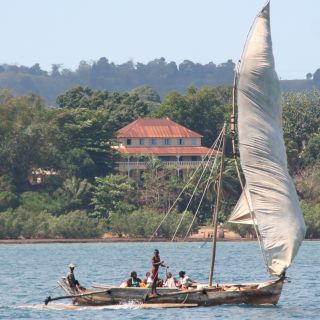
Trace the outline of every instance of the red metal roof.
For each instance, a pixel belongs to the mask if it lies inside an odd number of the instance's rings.
[[[120,147],[115,147],[113,148],[121,153],[121,154],[140,155],[144,154],[149,155],[149,154],[154,155],[191,155],[189,156],[196,155],[204,155],[208,154],[209,150],[209,148],[205,147],[130,147],[128,148],[124,146],[118,146]],[[214,150],[213,154],[219,153],[221,152],[215,151]]]
[[[178,124],[168,118],[142,118],[136,120],[133,122],[117,131],[117,137],[120,138],[201,138],[201,135]]]

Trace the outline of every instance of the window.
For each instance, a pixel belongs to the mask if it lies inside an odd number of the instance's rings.
[[[157,143],[156,144],[156,140],[157,139],[153,138],[151,140],[151,145],[156,145]]]
[[[183,145],[184,143],[183,139],[181,138],[179,138],[178,141],[178,145]]]
[[[140,138],[139,143],[140,141],[140,145],[144,145],[144,139],[142,138]]]
[[[192,145],[197,145],[197,140],[194,138],[192,138]]]
[[[172,158],[173,157],[167,156],[159,156],[159,159],[166,162],[173,161]]]
[[[127,139],[127,143],[125,144],[130,145],[132,144],[132,140],[131,139]]]
[[[167,138],[165,139],[164,140],[164,144],[166,145],[170,145],[171,143],[171,139]]]

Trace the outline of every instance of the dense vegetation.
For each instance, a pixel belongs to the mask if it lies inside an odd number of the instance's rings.
[[[184,237],[192,221],[205,186],[201,184],[194,194],[194,201],[187,207],[198,177],[190,182],[185,193],[178,202],[174,202],[185,182],[175,176],[175,168],[165,168],[159,159],[148,158],[148,167],[143,176],[143,182],[138,185],[128,177],[116,175],[115,168],[116,154],[111,147],[114,143],[115,131],[139,117],[168,117],[204,135],[204,144],[210,146],[222,127],[224,121],[228,120],[231,107],[231,87],[220,86],[213,88],[205,87],[198,89],[191,87],[184,93],[172,92],[161,101],[159,95],[149,87],[140,87],[129,92],[121,93],[90,89],[86,87],[75,87],[57,98],[58,108],[49,108],[42,99],[34,95],[14,96],[7,90],[0,91],[0,238],[98,237],[108,230],[120,235],[151,236],[169,208],[174,204],[173,212],[157,232],[157,236],[170,237],[175,232],[177,225],[182,222],[177,234]],[[288,152],[289,168],[295,180],[308,228],[307,236],[320,237],[320,150],[320,91],[302,93],[289,93],[283,97],[284,132]],[[236,179],[234,164],[231,160],[227,160],[223,191],[224,196],[220,222],[225,222],[241,191]],[[217,172],[210,179],[209,189],[204,198],[191,231],[195,231],[197,224],[204,224],[210,221]],[[32,185],[28,179],[33,168],[53,169],[57,174],[51,176],[41,185]],[[238,232],[245,233],[251,230],[235,227]]]
[[[14,94],[23,95],[30,93],[42,96],[48,104],[55,105],[56,97],[74,86],[87,86],[95,90],[105,90],[121,92],[127,91],[142,85],[148,84],[154,88],[163,97],[172,90],[182,93],[191,85],[198,87],[207,86],[228,85],[232,85],[235,64],[230,60],[221,64],[217,64],[210,62],[204,65],[187,60],[184,61],[178,65],[174,62],[168,62],[163,58],[156,59],[145,64],[141,63],[134,63],[131,61],[118,65],[103,57],[98,60],[89,62],[85,61],[81,61],[75,71],[65,68],[60,64],[53,64],[50,72],[41,69],[40,65],[36,64],[31,67],[3,64],[5,65],[0,65],[0,87],[10,89]],[[313,73],[306,74],[306,79],[298,80],[287,80],[281,81],[282,88],[284,92],[310,90],[315,87],[320,88],[320,68]]]

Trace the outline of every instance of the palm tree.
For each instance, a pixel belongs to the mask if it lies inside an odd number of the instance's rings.
[[[73,177],[66,179],[61,187],[56,191],[56,195],[61,196],[66,198],[68,204],[65,208],[66,211],[71,211],[89,206],[86,204],[90,203],[89,199],[91,196],[91,191],[92,185],[85,179],[82,180],[78,178],[73,176]]]

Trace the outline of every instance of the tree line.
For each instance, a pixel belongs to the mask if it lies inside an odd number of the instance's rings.
[[[112,148],[116,139],[116,131],[139,117],[167,117],[203,135],[203,145],[210,146],[217,136],[223,125],[230,118],[232,91],[228,86],[188,88],[185,93],[171,92],[162,101],[156,91],[149,87],[141,87],[123,93],[92,89],[80,86],[70,89],[56,99],[58,108],[49,108],[41,98],[34,95],[14,96],[7,90],[0,90],[0,214],[0,238],[98,237],[108,230],[119,235],[150,236],[162,220],[164,215],[179,194],[185,182],[177,177],[174,168],[164,167],[162,162],[152,157],[147,159],[148,165],[140,185],[128,177],[116,174],[117,153]],[[283,128],[287,148],[289,169],[296,184],[307,224],[309,237],[320,237],[319,217],[320,181],[320,91],[289,93],[283,96]],[[194,195],[194,202],[184,211],[196,184],[196,180],[191,182],[183,196],[175,205],[169,219],[158,231],[157,236],[171,237],[184,212],[183,222],[178,232],[178,236],[184,236],[192,221],[204,189],[203,183]],[[227,159],[223,191],[223,199],[220,222],[225,223],[241,192],[233,162]],[[195,231],[198,224],[207,224],[211,219],[211,212],[215,197],[214,193],[216,173],[211,179],[209,189],[204,198],[191,232]],[[44,184],[33,185],[28,181],[32,168],[54,169],[57,174],[50,176]],[[251,231],[247,227],[227,226],[243,234]]]
[[[122,64],[116,64],[109,61],[106,57],[102,57],[96,61],[81,61],[75,70],[64,68],[62,64],[53,64],[49,72],[41,69],[40,64],[37,63],[30,67],[6,64],[0,65],[0,87],[7,88],[17,95],[22,95],[32,93],[44,97],[47,103],[51,105],[56,105],[56,97],[72,87],[77,86],[89,87],[95,90],[105,90],[121,92],[129,91],[139,86],[147,84],[153,87],[159,94],[162,97],[173,90],[182,93],[191,85],[196,87],[224,85],[232,85],[235,66],[235,63],[230,59],[225,62],[218,64],[211,62],[204,64],[196,63],[189,60],[185,60],[179,64],[173,61],[168,62],[163,58],[155,59],[145,64],[144,63],[129,61]],[[280,81],[284,91],[301,91],[307,88],[320,87],[320,68],[313,73],[307,73],[306,79],[298,80],[290,80]]]

